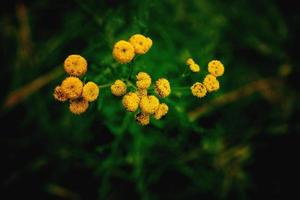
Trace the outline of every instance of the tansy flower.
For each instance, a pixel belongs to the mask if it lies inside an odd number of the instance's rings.
[[[145,96],[141,98],[140,103],[140,107],[142,111],[143,112],[147,114],[153,114],[155,112],[159,105],[159,101],[158,98],[152,95],[150,96]]]
[[[54,98],[59,101],[64,102],[67,100],[67,96],[63,93],[60,86],[56,86],[56,87],[53,94]]]
[[[111,91],[113,95],[118,96],[122,96],[126,93],[127,89],[127,87],[125,83],[124,82],[120,80],[117,80],[114,82],[115,83],[111,85]]]
[[[66,72],[67,73],[72,76],[81,76],[85,74],[87,70],[87,61],[82,56],[78,55],[71,55],[67,57],[64,62],[64,69]]]
[[[78,115],[86,111],[89,105],[88,101],[86,100],[82,97],[72,100],[70,100],[70,104],[69,108],[71,112]]]
[[[210,92],[215,91],[219,89],[219,82],[216,78],[216,77],[210,74],[206,75],[206,76],[203,82],[203,83],[208,92]]]
[[[127,93],[123,98],[122,101],[123,105],[127,111],[132,112],[136,111],[138,108],[140,99],[139,98],[137,94],[132,92]]]
[[[131,43],[134,48],[136,54],[144,54],[150,49],[152,45],[152,41],[151,39],[144,36],[140,34],[136,34],[132,36],[129,40],[130,44]]]
[[[81,95],[83,87],[83,83],[82,82],[79,78],[75,77],[68,77],[62,82],[61,86],[61,90],[69,99],[73,99],[77,98]]]
[[[113,51],[113,56],[118,62],[123,64],[128,63],[134,58],[135,54],[133,46],[128,42],[123,40],[119,40],[114,46]]]
[[[137,78],[136,85],[139,89],[146,89],[150,87],[151,83],[151,78],[147,73],[143,72],[139,72],[137,76],[135,77]]]
[[[192,94],[197,97],[201,98],[205,96],[207,92],[206,88],[205,87],[202,83],[198,82],[197,82],[193,84],[190,89],[191,89]]]
[[[149,114],[141,113],[143,112],[139,113],[136,115],[136,120],[140,125],[144,126],[149,124],[150,122],[150,116]]]
[[[195,73],[200,71],[200,66],[198,64],[194,63],[194,64],[189,65],[190,70],[193,72],[195,72]]]
[[[190,65],[195,64],[194,60],[192,58],[188,58],[186,62],[187,65]]]
[[[167,114],[168,110],[168,106],[164,103],[163,103],[159,105],[154,114],[154,118],[158,120],[160,119]]]
[[[93,82],[89,82],[85,84],[83,88],[82,97],[88,101],[91,102],[96,100],[99,94],[99,89],[98,85]]]
[[[218,60],[213,60],[211,61],[210,61],[208,65],[208,69],[209,73],[216,77],[221,76],[224,74],[224,67],[222,63]]]
[[[157,80],[156,83],[155,87],[155,91],[160,97],[164,98],[170,95],[171,91],[170,85],[168,80],[164,78],[161,78]]]
[[[147,92],[148,94],[147,89],[138,89],[137,92],[138,97],[141,98],[144,96],[147,96]]]

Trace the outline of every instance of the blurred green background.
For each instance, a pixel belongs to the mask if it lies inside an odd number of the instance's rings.
[[[18,195],[32,199],[155,199],[257,199],[276,198],[287,199],[293,195],[299,195],[295,181],[299,180],[299,133],[299,88],[297,81],[299,75],[297,41],[299,34],[299,8],[296,1],[286,0],[223,0],[163,0],[136,0],[124,1],[118,0],[88,1],[30,0],[1,3],[0,35],[1,51],[1,115],[0,150],[1,154],[0,199],[17,199]],[[152,121],[150,126],[142,127],[135,123],[134,115],[124,111],[119,98],[113,97],[108,89],[101,90],[99,99],[83,115],[75,116],[69,112],[68,105],[56,102],[52,97],[53,88],[61,82],[66,75],[62,71],[62,63],[69,54],[81,54],[88,60],[89,70],[84,80],[105,84],[128,75],[129,65],[116,64],[111,55],[113,44],[120,39],[126,39],[136,33],[141,33],[153,39],[153,46],[147,54],[138,57],[134,64],[134,74],[140,71],[147,71],[154,80],[164,76],[169,79],[172,87],[192,85],[196,81],[201,81],[207,72],[207,63],[213,59],[219,59],[225,64],[225,74],[220,79],[221,89],[201,99],[194,98],[189,91],[174,91],[165,101],[170,107],[168,115],[160,121]],[[185,59],[192,56],[201,66],[201,73],[182,79],[178,79],[186,67]]]

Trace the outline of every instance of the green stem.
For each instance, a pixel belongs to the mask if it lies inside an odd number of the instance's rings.
[[[110,87],[112,83],[106,83],[108,84],[98,85],[99,88],[105,88]]]

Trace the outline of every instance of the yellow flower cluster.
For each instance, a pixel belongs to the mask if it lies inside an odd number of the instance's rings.
[[[131,62],[132,60],[135,56],[135,54],[144,54],[148,52],[152,45],[152,41],[151,39],[140,34],[136,34],[132,36],[131,36],[129,40],[130,41],[121,40],[115,43],[112,54],[115,60],[117,60],[119,63],[124,64]]]
[[[111,87],[111,91],[113,95],[118,96],[123,96],[122,103],[125,109],[130,112],[134,112],[138,111],[138,114],[136,114],[136,121],[141,125],[148,125],[150,122],[150,117],[152,114],[154,118],[158,120],[167,114],[168,110],[168,106],[164,103],[160,103],[159,99],[154,95],[148,95],[148,90],[151,85],[151,79],[150,75],[145,72],[139,72],[136,76],[136,87],[135,91],[125,94],[127,90],[127,86],[124,82],[120,80],[116,80],[114,84]],[[155,88],[155,92],[162,98],[166,97],[170,94],[171,90],[170,85],[168,80],[164,78],[161,78],[156,81]]]
[[[191,71],[196,73],[200,71],[200,67],[197,63],[196,64],[192,58],[188,58],[186,62],[186,63],[189,67]]]
[[[216,91],[220,88],[220,86],[219,82],[216,77],[221,76],[224,74],[224,67],[222,63],[220,61],[216,60],[213,60],[208,63],[208,68],[209,74],[206,75],[203,81],[203,83],[197,82],[192,85],[191,88],[190,88],[193,95],[199,98],[201,98],[205,96],[207,92],[211,92]],[[187,63],[191,63],[192,61],[188,59],[187,62]]]
[[[95,101],[98,97],[99,93],[99,89],[98,85],[93,82],[87,82],[85,85],[77,76],[81,76],[85,74],[87,70],[87,62],[82,56],[78,55],[71,55],[66,58],[64,64],[64,68],[67,73],[71,76],[65,78],[62,82],[60,86],[56,86],[54,90],[54,94],[53,95],[56,100],[63,102],[69,100],[70,103],[69,108],[71,112],[78,115],[84,112],[88,109],[89,103]]]

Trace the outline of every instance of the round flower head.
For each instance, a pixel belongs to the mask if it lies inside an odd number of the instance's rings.
[[[133,46],[128,42],[123,40],[119,40],[114,46],[113,51],[113,56],[118,62],[123,64],[128,63],[134,58],[135,54]]]
[[[192,58],[188,58],[186,62],[187,65],[190,65],[195,64],[194,60]]]
[[[83,88],[82,97],[88,101],[91,102],[96,100],[99,94],[99,89],[98,85],[93,82],[89,82],[85,84]]]
[[[163,103],[159,105],[154,114],[154,118],[158,120],[160,119],[167,114],[168,110],[168,106],[164,103]]]
[[[139,72],[137,76],[135,77],[137,78],[136,85],[139,89],[146,89],[150,87],[151,83],[151,78],[147,73],[143,72]]]
[[[144,36],[140,34],[136,34],[132,36],[129,40],[130,44],[131,43],[134,48],[136,54],[144,54],[150,49],[152,45],[152,41],[151,39]]]
[[[208,92],[212,92],[218,90],[220,86],[219,87],[219,82],[216,78],[216,77],[210,74],[206,75],[206,76],[203,82],[203,83]]]
[[[191,89],[192,94],[197,97],[200,98],[204,97],[206,95],[207,91],[205,87],[202,83],[198,82],[197,82],[193,84],[190,89]]]
[[[75,77],[68,77],[62,82],[61,87],[61,89],[64,94],[70,99],[74,99],[80,97],[82,92],[83,87],[83,83],[82,82],[79,78]]]
[[[70,104],[69,108],[71,112],[78,115],[86,111],[89,105],[88,101],[86,100],[82,97],[72,100],[70,100]]]
[[[213,60],[211,61],[210,61],[208,65],[208,69],[209,73],[216,77],[221,76],[224,74],[224,67],[222,63],[218,60]]]
[[[189,65],[190,70],[193,72],[195,72],[195,73],[200,71],[200,66],[198,64],[194,63],[194,64]]]
[[[127,111],[132,112],[136,111],[138,108],[140,99],[139,98],[137,94],[132,92],[127,93],[124,97],[123,96],[122,103],[123,105]]]
[[[124,82],[120,80],[117,80],[114,82],[115,83],[111,85],[111,91],[113,95],[118,96],[122,96],[126,93],[127,89],[127,87],[125,83]]]
[[[81,76],[85,74],[87,70],[87,61],[82,56],[78,55],[71,55],[67,57],[64,62],[64,69],[66,72],[67,73],[72,76]]]
[[[67,100],[67,96],[63,93],[60,86],[56,86],[53,94],[54,98],[59,101],[64,102]]]
[[[140,107],[143,113],[149,114],[153,114],[155,112],[159,105],[159,101],[158,98],[152,95],[150,96],[145,96],[141,98],[140,103]]]
[[[141,113],[143,112],[139,113],[136,115],[136,120],[140,125],[145,126],[149,124],[150,122],[150,116],[149,114]]]
[[[148,94],[147,89],[138,89],[137,92],[138,97],[141,98],[144,96],[147,96],[147,92]]]
[[[170,95],[171,91],[170,85],[168,80],[164,78],[161,78],[157,80],[156,83],[155,87],[155,91],[160,97],[164,98]]]

